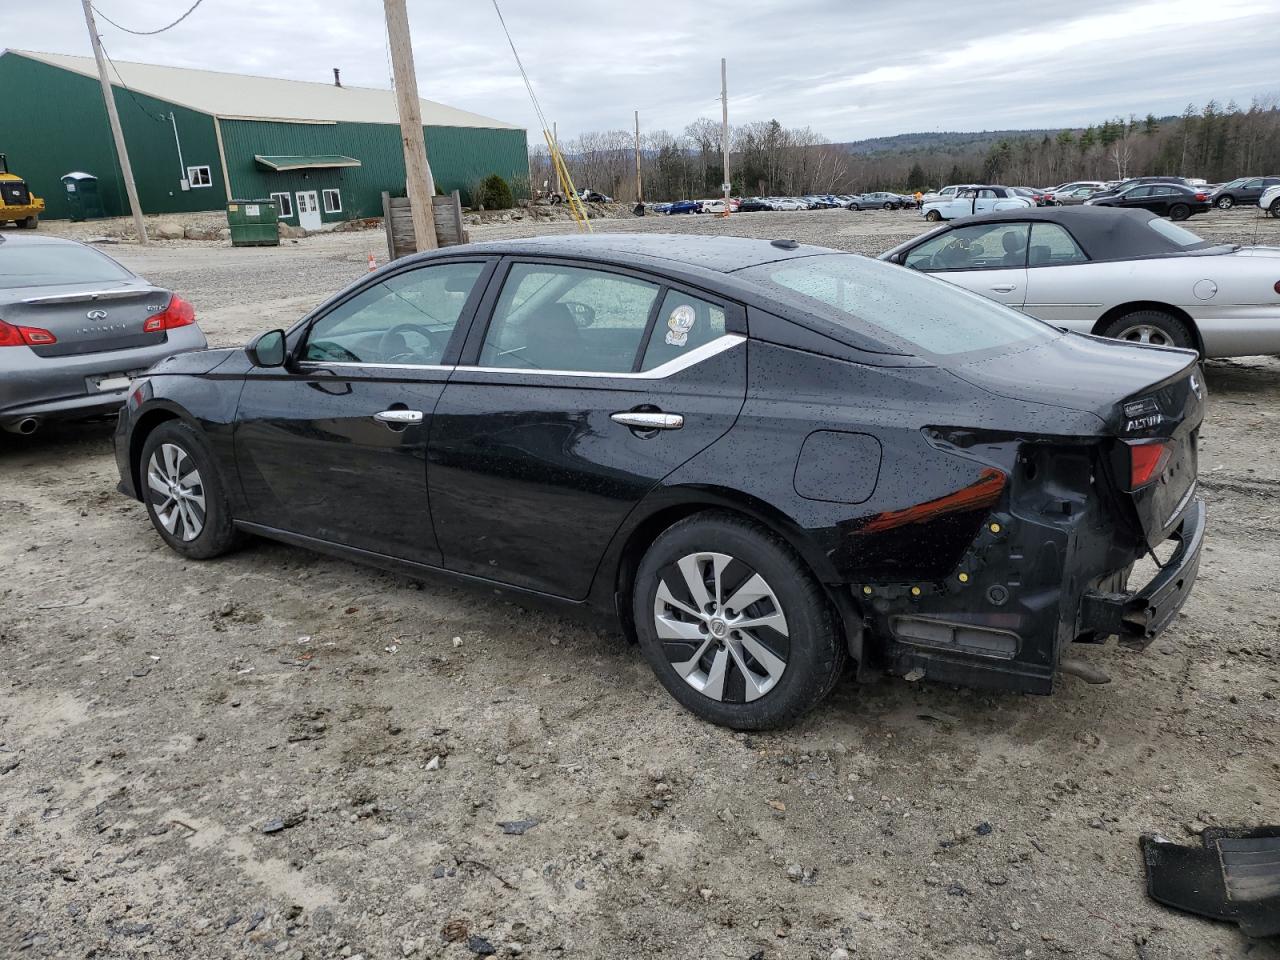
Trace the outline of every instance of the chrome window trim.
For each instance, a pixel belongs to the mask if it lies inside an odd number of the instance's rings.
[[[456,369],[461,372],[475,372],[489,374],[509,374],[513,375],[646,380],[664,379],[745,342],[748,338],[739,334],[725,334],[683,355],[648,371],[634,372],[605,372],[503,367],[475,366],[459,365]]]
[[[454,371],[456,367],[451,365],[412,364],[390,363],[357,362],[323,361],[302,360],[297,363],[297,367],[300,371],[315,368],[361,368],[407,370],[417,370],[443,372]]]

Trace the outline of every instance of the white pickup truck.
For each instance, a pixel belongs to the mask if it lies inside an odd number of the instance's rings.
[[[923,202],[921,212],[926,220],[933,222],[1000,210],[1034,207],[1034,203],[1030,199],[1017,195],[1009,187],[990,185],[962,186],[952,197]]]

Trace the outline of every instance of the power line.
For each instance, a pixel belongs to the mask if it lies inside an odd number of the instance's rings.
[[[150,36],[162,33],[178,25],[199,7],[203,0],[196,0],[189,9],[173,22],[156,30],[144,31],[133,30],[117,23],[100,10],[95,4],[94,11],[105,21],[124,32],[138,36]]]
[[[152,113],[137,97],[132,90],[128,87],[114,62],[99,38],[99,45],[105,58],[110,65],[117,78],[121,87],[128,94],[141,113],[159,122],[168,122],[169,118],[165,115]]]

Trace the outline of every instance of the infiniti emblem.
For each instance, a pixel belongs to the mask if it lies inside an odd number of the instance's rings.
[[[86,317],[92,320],[102,320],[108,317],[107,311],[99,309],[95,309],[87,312]]]

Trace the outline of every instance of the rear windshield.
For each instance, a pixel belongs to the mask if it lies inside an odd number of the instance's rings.
[[[911,270],[854,255],[819,255],[765,264],[741,271],[740,275],[830,308],[816,311],[862,335],[894,346],[904,341],[919,354],[958,359],[963,355],[992,354],[1051,340],[1060,335],[1054,328],[980,296]]]
[[[28,244],[0,243],[0,289],[33,286],[44,286],[85,282],[115,281],[132,279],[133,275],[110,258],[88,247],[71,243]]]

